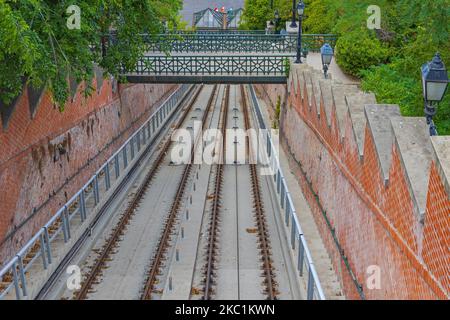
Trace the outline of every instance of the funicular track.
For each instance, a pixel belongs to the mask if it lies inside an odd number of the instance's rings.
[[[118,223],[113,230],[95,261],[89,272],[82,283],[80,290],[75,293],[75,300],[81,300],[86,299],[89,292],[92,287],[96,282],[101,273],[106,263],[109,259],[120,238],[124,233],[127,225],[135,212],[157,172],[171,145],[171,140],[169,139],[164,144],[151,168],[147,173],[143,181],[122,215]],[[175,128],[180,128],[193,107],[198,98],[203,87],[199,87],[195,93],[193,98],[177,123]]]
[[[277,299],[276,295],[277,295],[276,283],[274,274],[272,257],[270,245],[268,228],[265,215],[261,193],[260,182],[258,177],[256,161],[257,161],[256,155],[251,152],[252,150],[250,146],[249,138],[247,135],[246,140],[246,150],[248,150],[248,157],[251,180],[253,200],[253,205],[255,212],[255,217],[257,225],[257,231],[259,243],[259,249],[263,266],[264,280],[264,284],[266,288],[267,299],[272,300]],[[244,116],[244,125],[246,131],[251,128],[247,99],[243,85],[240,85],[241,98]]]
[[[213,292],[212,288],[214,284],[214,280],[213,278],[215,266],[215,260],[218,253],[217,250],[217,244],[218,220],[220,209],[220,203],[222,188],[224,165],[224,159],[226,151],[226,133],[228,112],[230,93],[230,86],[228,85],[225,90],[225,98],[222,105],[222,115],[221,128],[220,128],[223,140],[221,146],[219,163],[217,163],[214,184],[214,191],[211,209],[211,213],[207,249],[207,260],[205,268],[205,283],[203,293],[204,293],[203,300],[210,300]]]
[[[150,267],[141,298],[143,300],[150,300],[152,296],[153,290],[163,262],[169,245],[169,242],[179,209],[184,195],[187,182],[193,166],[192,159],[193,161],[196,145],[195,140],[191,150],[191,157],[189,163],[185,166],[182,177],[176,191],[176,195],[171,207],[170,212],[165,224],[163,233],[159,241],[156,252]],[[213,89],[207,105],[206,111],[204,112],[201,123],[203,128],[213,105],[214,98],[217,88],[216,84]]]

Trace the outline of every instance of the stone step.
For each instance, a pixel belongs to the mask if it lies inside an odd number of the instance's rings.
[[[323,74],[314,69],[313,69],[310,74],[311,76],[311,80],[314,91],[315,101],[316,101],[317,111],[318,115],[320,115],[320,108],[321,92],[320,81],[323,77]]]
[[[428,182],[433,149],[429,133],[429,129],[424,117],[401,117],[390,119],[396,145],[398,149],[401,160],[406,172],[408,187],[413,198],[414,206],[420,220],[422,220],[425,213],[428,190]]]
[[[444,184],[445,189],[449,196],[449,201],[450,199],[450,136],[432,136],[431,139],[434,155],[433,160],[434,160],[439,174]]]
[[[376,104],[376,100],[373,94],[358,92],[356,93],[350,92],[346,97],[347,104],[349,108],[350,117],[353,124],[353,128],[357,144],[360,157],[364,156],[363,155],[364,139],[366,123],[366,118],[364,112],[364,106],[367,104]]]
[[[331,126],[331,119],[333,102],[332,83],[333,81],[330,79],[320,79],[320,88],[322,95],[323,100],[324,102],[324,106],[326,119],[328,126]]]
[[[346,95],[349,94],[358,92],[358,87],[354,85],[348,85],[340,83],[336,83],[334,82],[331,89],[336,109],[336,116],[338,125],[341,138],[344,136],[345,132],[344,133],[345,121],[346,115],[348,114],[349,110],[347,103]]]
[[[398,105],[373,104],[374,105],[365,105],[365,115],[375,146],[385,185],[387,185],[389,180],[389,171],[392,160],[392,145],[394,141],[394,135],[391,126],[390,119],[401,118],[400,109]]]

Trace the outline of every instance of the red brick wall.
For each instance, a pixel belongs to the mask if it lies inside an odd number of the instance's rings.
[[[450,290],[450,200],[433,160],[431,167],[427,206],[424,222],[420,222],[414,211],[412,197],[407,186],[405,171],[396,144],[392,145],[392,162],[389,174],[389,186],[384,185],[373,139],[367,126],[364,143],[364,158],[360,161],[352,127],[352,122],[347,114],[342,130],[344,137],[341,143],[335,110],[332,108],[331,127],[326,124],[326,117],[317,117],[319,107],[321,116],[325,114],[323,100],[318,107],[310,92],[301,97],[301,92],[306,92],[307,88],[295,90],[291,81],[288,105],[282,112],[281,125],[281,143],[288,155],[290,164],[297,177],[310,206],[324,242],[331,257],[347,298],[356,299],[448,299]],[[381,289],[369,290],[367,286],[367,268],[372,265],[379,266],[381,273]],[[257,90],[266,92],[265,97],[274,103],[281,89],[279,85],[260,85]],[[362,289],[362,295],[357,289],[359,285]]]
[[[0,222],[0,264],[11,256],[25,242],[68,200],[143,122],[163,98],[175,89],[175,85],[121,85],[114,95],[110,81],[105,81],[99,93],[94,93],[92,97],[85,99],[80,90],[72,102],[68,103],[64,112],[60,112],[53,104],[49,95],[44,95],[32,120],[28,105],[28,97],[26,91],[20,98],[9,123],[8,129],[0,132]],[[61,156],[56,148],[60,143],[68,152]]]

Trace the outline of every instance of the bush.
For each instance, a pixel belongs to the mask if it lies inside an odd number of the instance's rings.
[[[339,38],[336,44],[336,61],[344,71],[355,76],[359,76],[362,70],[369,68],[369,67],[378,65],[386,62],[388,55],[388,51],[376,38],[372,37],[364,30],[350,32],[344,35]]]
[[[416,116],[420,117],[424,116],[424,106],[422,92],[422,88],[420,80],[394,68],[400,61],[394,61],[394,63],[371,68],[360,73],[363,76],[362,85],[363,90],[373,92],[376,96],[378,103],[387,104],[398,104],[400,108],[402,115],[407,116]],[[444,100],[440,104],[438,108],[438,112],[434,119],[440,135],[450,135],[450,96],[448,93]]]
[[[314,0],[308,5],[308,9],[306,13],[306,17],[303,23],[304,33],[314,33],[318,34],[325,33],[331,33],[335,24],[337,20],[337,13],[332,6],[333,4],[328,2],[330,0]]]

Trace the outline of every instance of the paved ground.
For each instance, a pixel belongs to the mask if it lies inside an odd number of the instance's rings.
[[[360,80],[355,77],[350,76],[344,73],[341,69],[337,64],[334,58],[329,68],[329,73],[332,74],[333,79],[337,79],[341,80],[344,84],[359,84]],[[306,60],[306,63],[316,69],[320,71],[324,70],[323,69],[322,66],[321,57],[320,53],[309,53]]]
[[[192,26],[193,14],[196,12],[203,10],[207,8],[220,8],[224,5],[227,9],[230,8],[237,9],[244,6],[244,0],[184,0],[183,8],[180,13],[185,21],[189,22],[189,26]]]

